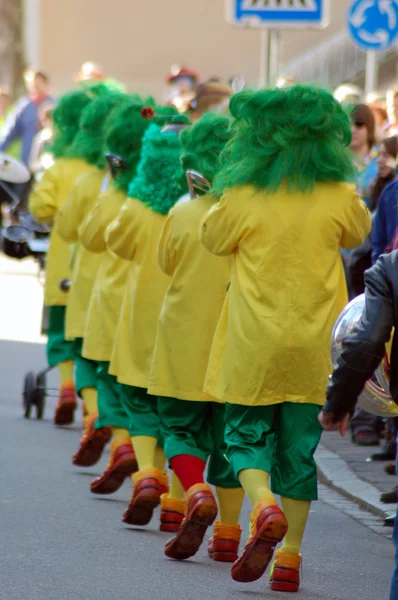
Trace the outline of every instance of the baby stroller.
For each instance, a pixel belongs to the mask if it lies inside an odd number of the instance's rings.
[[[20,202],[15,188],[17,184],[28,182],[31,176],[29,171],[24,164],[5,154],[0,153],[0,179],[1,201],[3,207],[2,214],[7,217],[1,232],[1,244],[3,253],[13,259],[20,260],[31,257],[38,263],[38,277],[41,284],[43,284],[46,255],[51,231],[49,226],[38,224],[29,212],[20,209]],[[41,420],[43,416],[46,396],[50,395],[46,389],[46,376],[50,369],[48,368],[36,374],[32,371],[27,373],[24,380],[23,395],[23,409],[25,418],[30,418],[32,406],[36,406],[36,417]],[[48,320],[48,311],[44,306],[42,317],[42,333],[46,333]],[[62,281],[62,285],[68,285]]]

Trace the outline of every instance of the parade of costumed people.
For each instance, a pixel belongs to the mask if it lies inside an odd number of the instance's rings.
[[[135,175],[140,158],[143,135],[150,122],[142,117],[143,104],[137,98],[126,96],[122,105],[110,117],[111,123],[105,139],[105,152],[109,162],[112,175],[112,181],[107,190],[101,193],[79,229],[80,242],[88,251],[103,256],[96,277],[88,310],[83,347],[83,356],[97,362],[98,419],[95,424],[96,429],[110,428],[112,437],[109,462],[103,474],[91,483],[91,491],[96,494],[112,494],[118,490],[126,478],[137,470],[137,464],[129,433],[129,418],[121,399],[121,385],[109,371],[118,326],[131,268],[130,262],[120,258],[107,248],[105,234],[108,226],[117,216],[127,197],[128,186]]]
[[[210,486],[204,482],[206,462],[210,456],[207,478],[209,484],[216,486],[220,517],[216,523],[208,552],[214,560],[229,562],[236,560],[241,534],[239,519],[243,498],[243,491],[225,457],[224,430],[224,403],[202,392],[213,336],[226,294],[230,275],[230,259],[213,257],[200,243],[198,236],[200,221],[216,201],[215,197],[207,194],[203,186],[199,196],[172,208],[161,232],[158,248],[158,261],[162,271],[172,279],[165,296],[159,318],[149,382],[149,393],[158,396],[158,408],[164,431],[165,454],[186,492],[184,501],[175,502],[175,513],[180,514],[181,525],[175,538],[166,545],[166,556],[177,559],[188,559],[198,551],[208,525],[213,525],[217,512],[217,505]],[[202,176],[209,191],[219,167],[219,157],[230,137],[231,118],[210,113],[205,115],[194,125],[183,130],[180,135],[182,145],[181,164],[188,177]],[[187,508],[184,521],[184,504]]]
[[[76,445],[64,460],[97,511],[103,535],[125,533],[144,556],[149,548],[146,576],[156,582],[153,557],[167,565],[167,572],[189,580],[189,563],[208,570],[210,580],[226,569],[230,593],[251,593],[246,584],[257,582],[265,596],[274,592],[297,593],[304,590],[303,563],[311,563],[311,513],[319,526],[317,452],[323,430],[353,431],[349,444],[368,445],[376,439],[394,445],[398,410],[377,414],[364,405],[362,393],[384,368],[390,409],[395,395],[395,252],[398,248],[397,180],[398,136],[388,136],[384,109],[364,102],[360,93],[346,105],[323,87],[292,82],[285,86],[250,89],[218,77],[201,78],[193,68],[173,66],[166,80],[168,89],[161,104],[155,95],[130,92],[95,63],[86,62],[76,77],[76,88],[52,101],[43,150],[53,158],[43,165],[29,195],[29,211],[36,222],[51,229],[44,270],[44,305],[49,311],[46,351],[48,366],[59,379],[51,432],[70,431]],[[336,328],[352,297],[357,299],[357,320],[341,341],[337,363],[333,354]],[[398,525],[393,533],[398,556]],[[391,600],[398,600],[394,579]],[[82,418],[76,413],[81,399]],[[396,486],[389,495],[396,501]]]
[[[132,525],[147,525],[152,518],[154,510],[163,500],[171,498],[181,499],[182,491],[180,483],[173,472],[169,488],[168,473],[164,470],[166,459],[163,447],[164,443],[156,397],[148,393],[148,381],[155,338],[157,321],[168,284],[168,278],[158,267],[156,250],[162,226],[168,212],[181,196],[183,191],[179,183],[181,174],[180,157],[181,147],[179,133],[187,119],[168,108],[143,108],[143,117],[153,120],[143,136],[141,159],[137,169],[137,174],[128,188],[128,198],[121,208],[117,217],[110,225],[106,234],[107,247],[122,259],[131,261],[131,269],[118,326],[110,369],[121,385],[122,402],[129,417],[129,430],[138,465],[138,471],[133,476],[133,491],[129,506],[123,516],[123,522]],[[165,518],[161,511],[161,524]]]
[[[93,100],[96,94],[104,93],[103,87],[93,87],[91,89],[72,91],[64,95],[59,101],[54,113],[54,121],[55,135],[51,149],[55,160],[54,164],[46,171],[41,180],[34,188],[29,198],[29,210],[38,222],[52,224],[61,206],[65,202],[79,177],[95,169],[94,165],[79,157],[74,157],[69,154],[75,138],[79,131],[80,118],[84,110]],[[60,282],[71,279],[72,274],[70,260],[70,246],[58,235],[57,230],[53,230],[47,257],[44,305],[50,307],[47,349],[47,358],[49,366],[57,366],[60,374],[61,385],[58,403],[55,410],[54,424],[63,425],[73,423],[74,413],[77,405],[74,378],[74,342],[66,339],[65,330],[66,307],[68,300],[67,291],[60,286]]]
[[[329,342],[334,323],[347,301],[347,292],[339,247],[354,248],[362,243],[370,231],[370,215],[353,186],[347,183],[353,175],[353,167],[347,146],[351,140],[350,123],[340,105],[325,91],[298,85],[286,90],[244,91],[231,98],[230,109],[235,120],[232,139],[224,153],[224,161],[212,187],[222,198],[203,219],[201,239],[207,250],[219,256],[232,256],[231,282],[214,337],[204,388],[207,393],[226,402],[225,431],[228,458],[253,507],[250,536],[241,555],[232,568],[232,576],[236,581],[251,582],[261,577],[272,560],[276,544],[283,543],[276,552],[271,577],[271,589],[283,591],[297,591],[300,583],[301,544],[312,501],[317,500],[317,471],[313,456],[322,434],[317,418],[324,399],[324,386],[331,368]],[[281,496],[281,509],[274,495]],[[283,238],[295,242],[282,245]]]
[[[106,92],[106,87],[104,94],[94,99],[82,114],[79,130],[69,151],[67,156],[84,160],[95,168],[77,179],[67,199],[60,208],[53,228],[63,240],[71,245],[71,266],[72,270],[71,283],[68,295],[65,323],[65,339],[74,341],[76,391],[83,399],[86,415],[84,419],[84,435],[79,449],[72,461],[79,466],[91,466],[97,462],[101,455],[101,451],[110,438],[110,429],[94,430],[98,414],[97,391],[97,362],[82,357],[82,349],[88,308],[97,272],[101,263],[102,255],[88,252],[79,242],[79,228],[100,193],[105,191],[109,183],[109,178],[105,169],[104,140],[107,129],[107,118],[112,119],[112,114],[123,102],[125,96],[119,92]]]

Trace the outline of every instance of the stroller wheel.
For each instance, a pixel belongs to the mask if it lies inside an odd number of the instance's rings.
[[[23,400],[24,418],[30,418],[31,410],[32,405],[35,403],[35,375],[33,372],[29,372],[25,377],[24,383],[23,396]]]
[[[45,399],[46,377],[44,373],[36,378],[35,398],[36,410],[36,419],[42,419],[43,417],[45,405]]]

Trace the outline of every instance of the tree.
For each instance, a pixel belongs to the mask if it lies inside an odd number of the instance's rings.
[[[22,0],[0,0],[0,86],[8,89],[14,98],[20,94],[23,88],[23,75],[24,67],[22,22]]]

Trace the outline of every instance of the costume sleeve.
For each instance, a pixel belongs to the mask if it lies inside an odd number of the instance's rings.
[[[364,311],[354,331],[343,340],[343,349],[332,375],[327,391],[327,398],[324,411],[332,413],[334,421],[338,421],[348,412],[352,414],[359,396],[363,389],[367,380],[372,376],[385,354],[385,345],[389,341],[394,323],[394,301],[391,283],[388,278],[384,264],[381,260],[371,269],[366,272],[365,279],[366,286]]]
[[[371,216],[365,204],[357,193],[353,190],[347,201],[343,224],[343,231],[341,241],[341,247],[345,249],[351,249],[360,246],[365,240],[370,233],[372,224],[371,220]]]
[[[385,189],[381,195],[378,203],[374,218],[371,236],[372,248],[373,248],[372,255],[372,263],[374,264],[385,249],[388,244],[386,225],[386,201],[388,198],[388,194]]]
[[[174,222],[175,218],[172,210],[168,216],[164,224],[160,237],[158,245],[158,262],[160,267],[164,273],[170,276],[173,276],[176,265],[177,251],[177,242],[175,234]]]
[[[233,190],[222,196],[220,201],[212,207],[202,220],[199,235],[201,241],[208,250],[215,255],[224,256],[232,255],[237,249],[240,241],[247,232],[243,220],[242,214],[237,207],[239,204],[236,197],[238,193]]]
[[[87,174],[83,174],[76,181],[69,196],[63,204],[58,213],[55,222],[55,229],[62,239],[68,243],[76,243],[79,239],[78,232],[79,224],[84,220],[85,208],[89,198],[90,186],[88,185]]]
[[[109,190],[100,194],[92,209],[84,220],[79,229],[79,237],[80,241],[87,250],[96,253],[105,251],[107,247],[105,236],[106,231],[109,225],[116,219],[125,199],[123,194]]]
[[[58,164],[56,163],[46,171],[40,181],[34,187],[29,198],[29,210],[37,221],[40,223],[52,223],[58,211],[59,186],[61,174],[61,170]]]
[[[145,235],[146,221],[145,207],[140,201],[132,198],[128,198],[121,208],[116,218],[108,227],[106,231],[105,237],[108,248],[118,256],[125,260],[132,261],[136,253],[138,241],[142,235]]]

